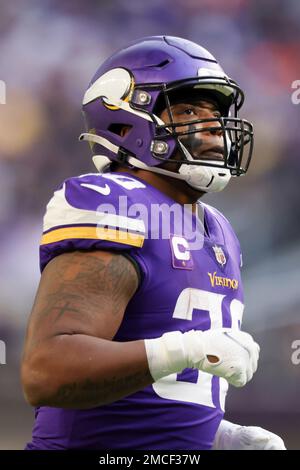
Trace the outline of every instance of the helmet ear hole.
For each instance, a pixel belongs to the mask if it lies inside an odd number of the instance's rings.
[[[127,124],[116,123],[112,123],[108,128],[108,131],[112,132],[112,133],[122,137],[124,137],[129,133],[132,128],[132,126]]]

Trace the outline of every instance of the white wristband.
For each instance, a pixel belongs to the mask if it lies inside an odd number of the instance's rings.
[[[181,371],[188,366],[187,355],[184,347],[183,334],[178,331],[166,333],[158,338],[144,340],[148,362],[150,372],[155,382],[156,381],[165,376]]]

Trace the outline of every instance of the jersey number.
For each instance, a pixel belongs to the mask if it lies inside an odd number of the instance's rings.
[[[213,400],[212,387],[213,376],[209,373],[198,371],[194,371],[198,373],[197,383],[192,383],[178,379],[178,374],[172,374],[159,380],[153,384],[153,388],[158,396],[167,399],[195,403],[201,405],[215,408],[216,406]],[[173,314],[173,318],[187,320],[192,320],[193,313],[194,309],[205,310],[209,312],[211,328],[221,328],[223,325],[222,306],[225,295],[210,292],[193,288],[186,288],[179,294]],[[244,306],[238,299],[233,299],[230,305],[230,311],[232,322],[232,328],[239,328],[242,317]],[[225,400],[228,384],[225,379],[220,378],[219,387],[219,402],[223,412],[225,408]]]

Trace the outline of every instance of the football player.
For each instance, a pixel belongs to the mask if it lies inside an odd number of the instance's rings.
[[[145,38],[116,53],[100,66],[84,95],[83,108],[87,130],[80,138],[90,143],[98,172],[68,179],[55,192],[47,207],[40,250],[42,277],[29,323],[22,366],[22,378],[26,399],[37,408],[32,440],[26,449],[284,449],[281,438],[260,428],[242,427],[223,420],[227,384],[243,387],[252,377],[257,367],[259,347],[248,333],[241,331],[243,307],[243,290],[240,272],[241,256],[239,243],[229,223],[220,212],[198,200],[207,193],[223,190],[231,178],[246,173],[251,159],[253,136],[252,124],[237,115],[245,97],[241,88],[226,75],[214,57],[203,47],[181,38],[159,36]],[[159,209],[158,220],[152,213]]]

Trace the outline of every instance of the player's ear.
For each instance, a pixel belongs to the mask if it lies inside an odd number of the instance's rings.
[[[122,126],[122,128],[120,130],[120,136],[123,137],[130,131],[131,127],[132,126]]]

